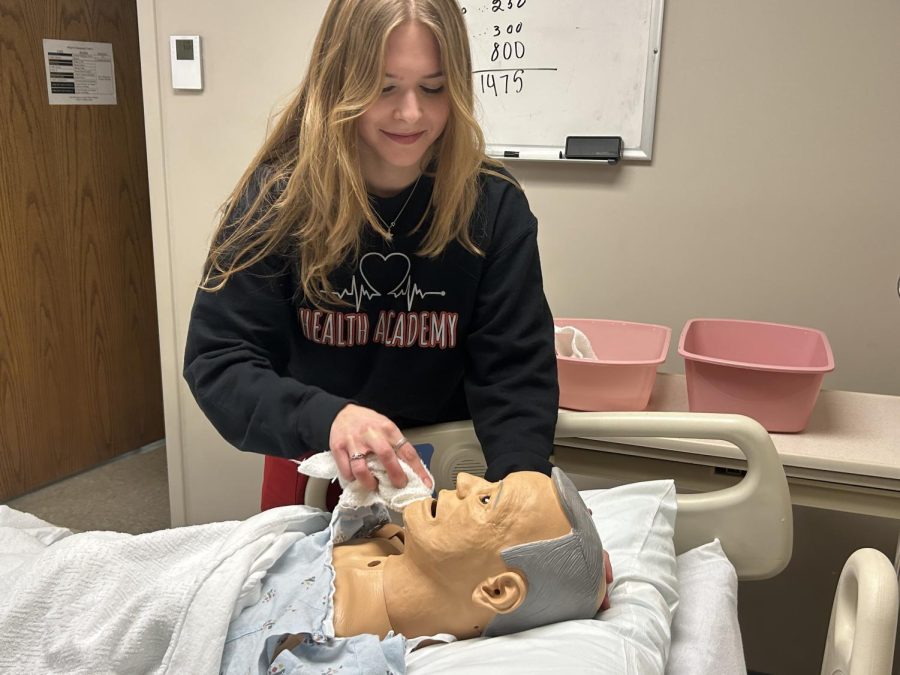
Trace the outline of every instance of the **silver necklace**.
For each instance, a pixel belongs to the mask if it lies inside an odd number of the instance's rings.
[[[417,178],[414,185],[402,207],[389,224],[384,219],[377,211],[373,210],[378,218],[387,229],[390,234],[393,234],[393,230],[396,225],[397,221],[401,216],[416,190],[421,178],[421,173]]]

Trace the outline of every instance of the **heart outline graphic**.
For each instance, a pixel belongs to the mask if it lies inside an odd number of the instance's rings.
[[[396,293],[404,283],[408,277],[411,269],[411,264],[409,259],[405,254],[398,252],[391,253],[385,256],[377,252],[370,252],[361,257],[359,264],[359,274],[368,287],[378,296],[385,295],[390,295]],[[373,283],[367,275],[364,268],[367,260],[371,260],[373,256],[379,258],[382,264],[386,265],[391,258],[398,257],[405,263],[405,269],[399,281],[391,290],[384,293]],[[370,268],[370,273],[375,271]]]

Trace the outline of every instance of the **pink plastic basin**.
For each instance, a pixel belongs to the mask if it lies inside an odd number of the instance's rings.
[[[703,412],[720,412],[744,414],[757,420],[770,432],[799,432],[806,428],[820,389],[824,374],[834,369],[833,355],[825,333],[815,329],[774,323],[719,319],[694,319],[687,322],[680,336],[678,353],[684,358],[689,410]]]
[[[572,326],[582,331],[590,342],[598,360],[588,360],[557,356],[561,407],[583,411],[638,411],[647,407],[656,376],[657,366],[666,359],[672,330],[667,326],[610,320],[554,318],[556,326]]]

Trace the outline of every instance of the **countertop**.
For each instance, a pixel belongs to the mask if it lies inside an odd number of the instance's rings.
[[[900,491],[900,396],[885,395],[822,389],[819,394],[808,427],[801,433],[772,433],[771,436],[786,469],[795,475],[801,475],[808,469],[811,477],[822,478],[834,473],[833,480],[843,480],[842,476],[868,477],[864,484]],[[740,460],[744,457],[731,443],[717,441],[662,438],[623,439],[608,439],[623,444],[658,448],[683,453]],[[680,412],[689,411],[684,375],[659,373],[646,410]]]

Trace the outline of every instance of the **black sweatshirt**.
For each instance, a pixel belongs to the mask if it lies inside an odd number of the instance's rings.
[[[222,290],[213,293],[197,290],[186,345],[184,375],[200,407],[223,437],[238,449],[289,458],[327,449],[331,425],[338,412],[350,401],[375,410],[403,428],[471,418],[488,464],[487,479],[495,481],[516,470],[548,472],[559,401],[552,319],[543,291],[536,236],[537,223],[521,190],[504,180],[484,175],[479,202],[469,230],[484,256],[475,255],[454,241],[437,258],[416,256],[431,217],[415,232],[411,232],[428,205],[434,179],[423,176],[419,183],[390,198],[372,198],[376,212],[389,224],[412,194],[395,227],[393,243],[367,228],[360,257],[330,275],[334,291],[350,304],[319,311],[303,300],[298,288],[296,255],[274,254],[230,278]],[[250,189],[235,212],[244,212],[255,196]]]

